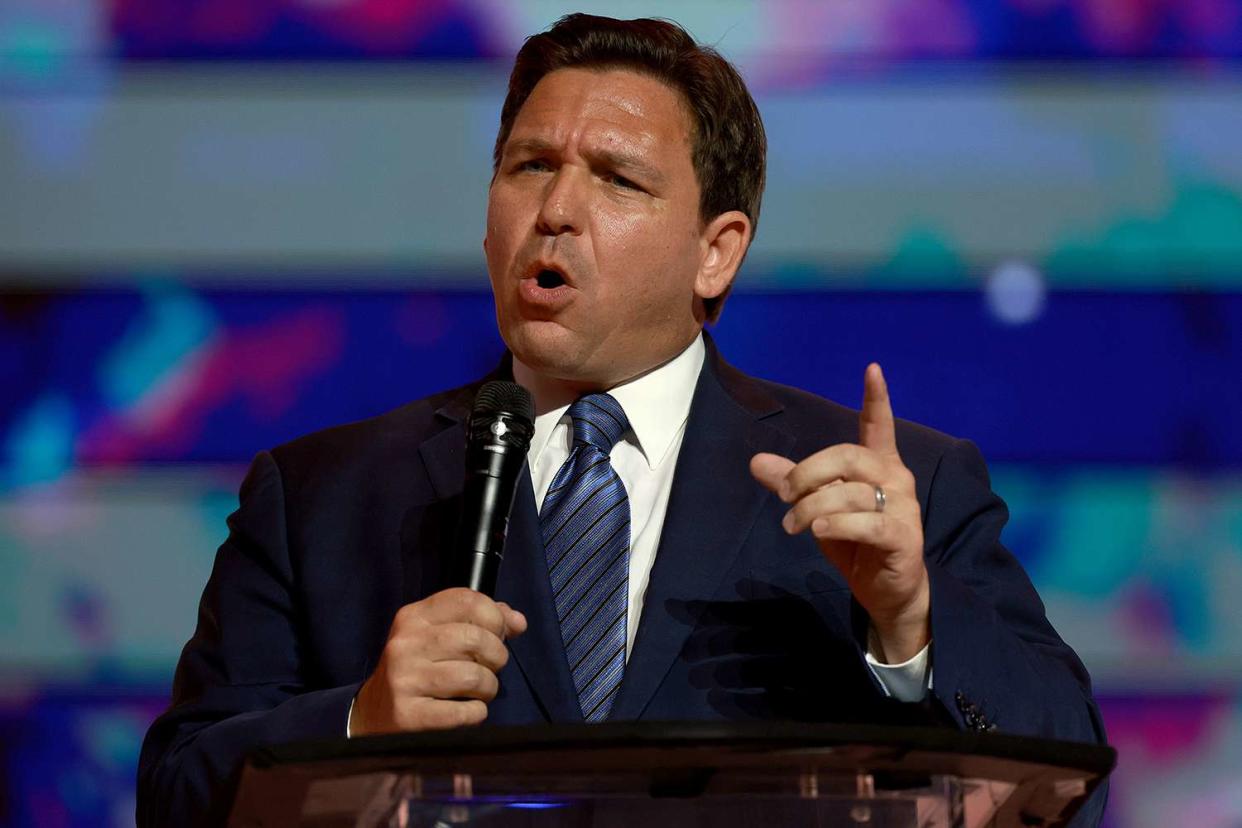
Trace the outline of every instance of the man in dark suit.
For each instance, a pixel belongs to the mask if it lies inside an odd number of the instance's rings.
[[[501,120],[484,242],[500,328],[510,352],[494,376],[517,379],[536,401],[535,437],[514,507],[496,599],[451,586],[448,561],[463,485],[464,420],[479,384],[444,393],[372,419],[302,438],[255,459],[200,606],[199,625],[178,666],[172,707],[150,728],[140,765],[139,823],[147,825],[219,820],[244,752],[261,743],[480,724],[625,719],[939,720],[954,726],[1087,741],[1104,738],[1083,666],[1046,621],[1040,601],[1017,562],[998,543],[1006,512],[973,445],[894,419],[880,366],[867,367],[860,414],[805,393],[745,376],[725,363],[702,329],[718,312],[753,236],[763,184],[765,144],[759,113],[735,69],[672,24],[572,16],[527,42],[517,58]]]

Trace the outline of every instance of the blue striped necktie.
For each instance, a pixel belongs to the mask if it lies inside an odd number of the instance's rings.
[[[625,668],[630,532],[630,513],[627,493],[609,458],[610,450],[630,425],[620,404],[608,394],[591,394],[576,401],[567,411],[573,421],[574,444],[571,453],[554,478],[544,500],[540,516],[540,525],[563,642],[584,719],[592,723],[608,718]]]

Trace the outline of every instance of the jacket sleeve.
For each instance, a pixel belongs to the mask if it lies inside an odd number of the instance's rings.
[[[1105,732],[1084,665],[1048,622],[1042,602],[1018,561],[1000,544],[1000,534],[1009,514],[1004,502],[992,492],[986,466],[977,448],[969,441],[956,441],[943,455],[932,478],[925,517],[926,562],[930,576],[933,677],[932,693],[959,727],[1082,742],[1106,742]],[[1075,826],[1097,824],[1105,796],[1103,785],[1073,820]]]
[[[224,824],[245,753],[258,745],[306,739],[344,737],[349,706],[360,684],[326,688],[314,686],[308,675],[303,612],[296,597],[296,571],[290,560],[285,523],[285,508],[280,471],[271,454],[258,454],[241,488],[240,507],[228,518],[229,535],[219,550],[200,603],[196,631],[183,651],[175,673],[171,707],[153,723],[145,738],[139,762],[136,821],[141,828],[149,826]]]

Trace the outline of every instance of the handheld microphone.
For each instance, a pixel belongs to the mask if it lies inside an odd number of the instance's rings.
[[[455,558],[458,574],[455,582],[488,595],[493,595],[518,478],[521,473],[534,431],[534,407],[530,393],[517,383],[492,380],[478,391],[467,425],[466,465],[462,515]]]

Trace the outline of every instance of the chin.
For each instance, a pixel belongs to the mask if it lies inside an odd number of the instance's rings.
[[[503,333],[503,338],[513,355],[530,368],[547,376],[564,379],[574,379],[581,359],[583,344],[577,336],[556,322],[527,320],[519,323]]]

